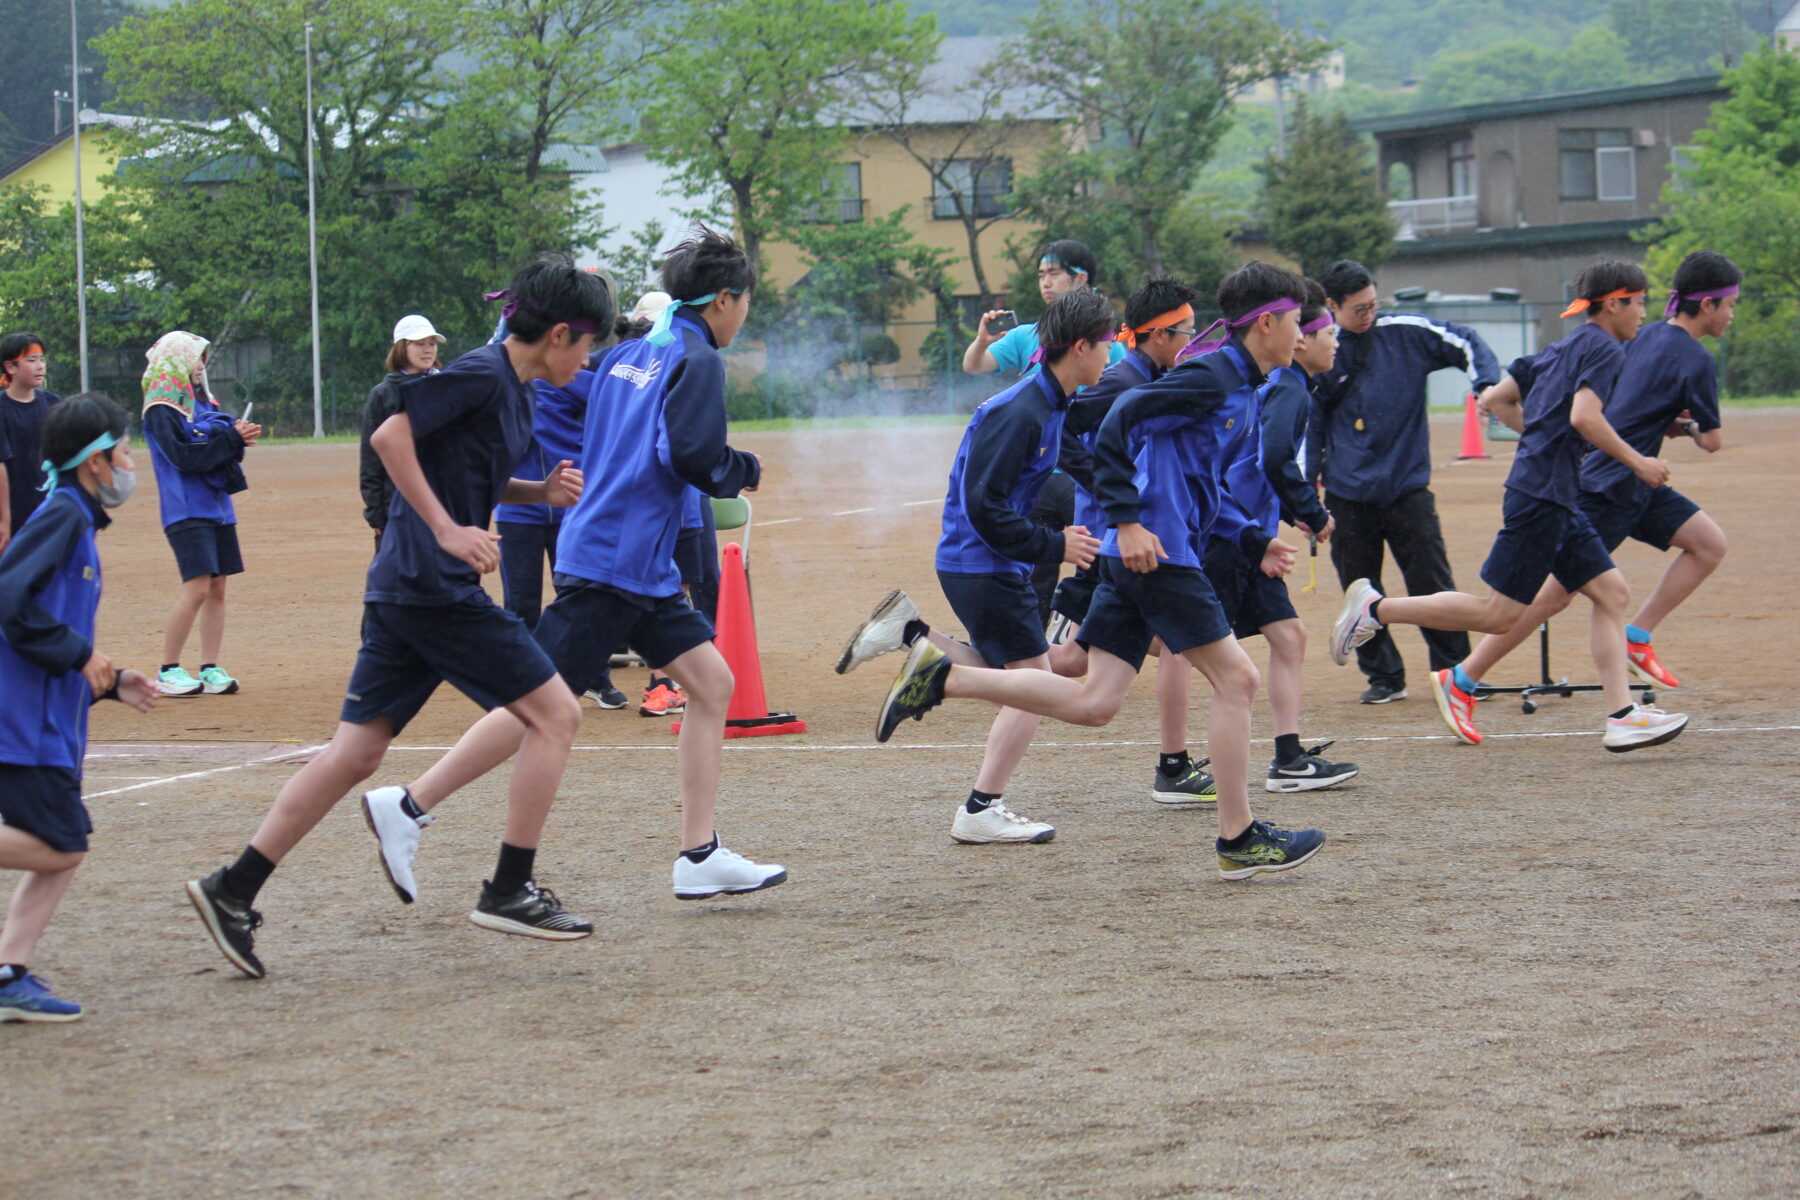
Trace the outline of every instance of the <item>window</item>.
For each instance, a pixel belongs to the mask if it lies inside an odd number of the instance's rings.
[[[801,219],[813,223],[859,222],[864,214],[865,202],[862,196],[861,164],[856,162],[838,164],[827,174],[824,188],[827,198],[817,205],[809,205],[801,212]]]
[[[1559,131],[1561,198],[1567,200],[1629,201],[1636,199],[1635,153],[1631,145],[1631,132],[1624,129],[1574,129]]]
[[[1678,145],[1670,148],[1670,178],[1676,188],[1684,192],[1691,192],[1692,184],[1685,173],[1693,168],[1696,146],[1692,145]]]
[[[933,174],[932,212],[935,219],[958,219],[966,214],[981,218],[1005,217],[1010,211],[1011,159],[974,160],[952,159],[939,162]]]
[[[1476,191],[1476,171],[1475,156],[1472,138],[1464,137],[1451,142],[1448,149],[1448,174],[1449,184],[1448,195],[1453,197],[1474,195]]]

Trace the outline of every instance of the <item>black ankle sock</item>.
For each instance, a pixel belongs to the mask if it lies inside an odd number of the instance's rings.
[[[695,863],[704,862],[718,847],[719,843],[716,832],[709,841],[701,845],[688,850],[681,851],[681,856]]]
[[[1003,793],[987,793],[976,790],[971,790],[969,797],[965,804],[965,810],[970,813],[978,813],[990,807],[995,802],[1002,798]]]
[[[919,619],[912,619],[907,622],[901,635],[904,645],[911,647],[917,639],[928,634],[931,629],[927,623]]]
[[[1244,848],[1248,843],[1254,825],[1246,827],[1237,837],[1229,839],[1217,838],[1217,847],[1222,850],[1235,851]]]
[[[202,673],[207,670],[216,668],[217,664],[215,663],[202,663],[200,669]]]
[[[1609,715],[1612,719],[1622,719],[1630,714],[1635,705],[1627,705],[1626,707]]]
[[[224,889],[237,899],[246,904],[252,903],[260,890],[277,866],[253,846],[248,845],[236,861],[225,869],[221,882]]]
[[[9,985],[28,974],[25,964],[0,964],[0,986]]]
[[[1303,752],[1298,734],[1285,734],[1276,736],[1275,743],[1275,761],[1279,765],[1293,762],[1302,756]]]
[[[424,811],[418,806],[411,795],[409,790],[403,789],[401,804],[402,812],[416,821],[422,819],[425,815]]]
[[[1378,599],[1371,604],[1368,609],[1368,615],[1379,623],[1381,623],[1378,613],[1379,607],[1382,601]]]
[[[536,849],[519,847],[502,842],[495,873],[490,885],[492,892],[498,896],[510,895],[518,891],[532,879]]]
[[[1190,754],[1187,749],[1171,754],[1159,754],[1158,772],[1168,778],[1177,778],[1188,772],[1192,766]]]
[[[161,671],[165,672],[177,669],[179,665],[178,663],[167,663],[161,665]]]

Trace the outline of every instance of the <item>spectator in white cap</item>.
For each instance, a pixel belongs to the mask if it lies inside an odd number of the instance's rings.
[[[384,361],[389,374],[368,393],[361,417],[360,487],[365,504],[364,518],[374,531],[377,548],[388,518],[388,510],[395,490],[370,442],[372,432],[399,409],[398,383],[408,377],[436,373],[439,347],[446,340],[425,316],[409,313],[394,325],[391,347]]]

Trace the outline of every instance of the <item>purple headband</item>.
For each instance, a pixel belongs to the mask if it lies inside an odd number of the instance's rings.
[[[1302,325],[1300,330],[1303,335],[1310,335],[1320,331],[1334,324],[1336,318],[1327,310],[1309,322]]]
[[[521,307],[528,308],[538,315],[555,323],[565,324],[576,333],[601,336],[610,331],[603,331],[592,322],[582,319],[558,318],[526,300],[511,296],[508,289],[484,293],[484,300],[491,302],[498,300],[507,301],[501,313],[501,321],[509,323]]]
[[[1040,346],[1029,359],[1030,364],[1039,365],[1045,362],[1048,355],[1070,349],[1077,343],[1069,343],[1050,347]],[[1093,339],[1080,339],[1090,341],[1094,344],[1100,344],[1115,341],[1117,337],[1117,330],[1109,330],[1105,336]]]
[[[1178,362],[1214,351],[1226,343],[1230,337],[1213,338],[1214,332],[1222,327],[1231,330],[1244,328],[1254,323],[1256,319],[1265,314],[1279,314],[1300,309],[1302,305],[1291,298],[1283,297],[1252,310],[1235,319],[1220,318],[1194,337],[1177,355]]]
[[[1686,293],[1671,289],[1664,315],[1665,319],[1674,318],[1681,302],[1690,300],[1695,301],[1702,301],[1706,299],[1722,299],[1737,295],[1740,291],[1740,285],[1731,286],[1711,290]]]

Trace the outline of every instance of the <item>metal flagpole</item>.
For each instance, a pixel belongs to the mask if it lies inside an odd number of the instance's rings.
[[[311,37],[314,28],[310,21],[305,24],[307,160],[309,261],[311,293],[311,319],[314,437],[323,437],[319,299],[316,224],[316,192],[314,159],[315,125],[313,106]]]
[[[79,375],[81,392],[90,391],[89,339],[85,287],[84,241],[80,135],[81,107],[79,89],[80,64],[75,0],[70,0],[71,44],[71,103],[73,115],[74,197],[79,345]]]

